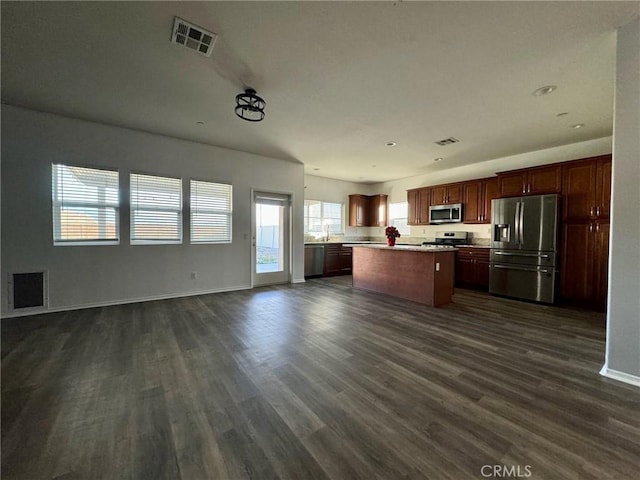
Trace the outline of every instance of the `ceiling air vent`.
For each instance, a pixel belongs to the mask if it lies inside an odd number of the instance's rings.
[[[435,143],[441,146],[443,146],[459,142],[459,140],[453,137],[451,137],[438,141],[435,142]]]
[[[172,35],[172,42],[179,44],[196,51],[201,54],[210,57],[217,37],[217,35],[191,23],[187,22],[181,18],[175,17]]]

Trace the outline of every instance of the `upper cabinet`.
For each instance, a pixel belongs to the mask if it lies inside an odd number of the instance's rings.
[[[408,213],[408,219],[407,223],[410,225],[429,225],[429,215],[430,197],[431,193],[429,188],[420,188],[407,191]]]
[[[605,220],[609,218],[611,186],[611,156],[607,155],[563,164],[563,220],[572,221],[584,219],[594,219]]]
[[[388,195],[381,194],[377,195],[369,196],[370,205],[369,208],[369,226],[386,226],[388,221]]]
[[[549,166],[537,167],[520,170],[499,173],[498,177],[500,184],[500,197],[509,197],[527,195],[561,193],[562,189],[562,167],[559,165],[551,165]]]
[[[474,224],[491,223],[491,200],[499,197],[499,182],[497,177],[480,180],[465,182],[463,185],[463,201],[464,223]]]
[[[387,224],[388,210],[388,195],[374,195],[370,196],[366,195],[354,194],[349,196],[349,226],[384,226]]]
[[[457,184],[442,185],[431,187],[430,205],[442,205],[460,203],[462,202],[463,187],[463,183],[455,183]]]

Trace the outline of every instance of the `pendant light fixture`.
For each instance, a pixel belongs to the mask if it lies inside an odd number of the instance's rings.
[[[266,103],[262,98],[256,95],[256,91],[251,88],[246,88],[244,93],[238,94],[236,97],[236,104],[235,111],[236,115],[244,120],[252,122],[258,122],[263,120],[265,116],[264,110]]]

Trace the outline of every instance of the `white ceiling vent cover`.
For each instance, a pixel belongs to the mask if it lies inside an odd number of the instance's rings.
[[[206,30],[200,27],[190,23],[178,17],[174,17],[174,23],[171,42],[182,45],[208,57],[211,55],[217,36],[215,33]]]
[[[435,143],[441,146],[443,146],[459,142],[459,140],[453,137],[451,137],[438,141],[435,142]]]

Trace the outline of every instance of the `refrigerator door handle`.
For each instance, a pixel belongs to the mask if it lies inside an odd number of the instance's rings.
[[[520,214],[520,202],[517,202],[516,204],[514,220],[515,239],[515,243],[520,244],[519,222]]]
[[[543,269],[535,267],[524,267],[509,265],[505,265],[495,264],[491,267],[500,269],[513,270],[533,272],[537,272],[547,274],[553,273],[554,272],[547,269]]]
[[[529,257],[536,257],[548,259],[550,258],[550,256],[546,254],[523,253],[513,253],[507,252],[495,251],[494,253],[495,255],[508,256]]]
[[[525,205],[524,202],[520,202],[519,217],[519,233],[520,243],[521,247],[524,242],[524,209]]]

